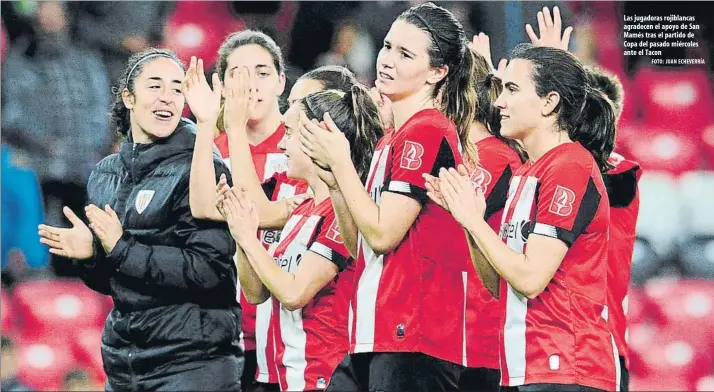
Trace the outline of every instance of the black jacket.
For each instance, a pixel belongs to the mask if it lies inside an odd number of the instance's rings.
[[[82,280],[92,289],[112,296],[115,306],[106,322],[102,338],[102,355],[109,378],[116,388],[126,384],[119,378],[137,375],[141,378],[163,365],[239,354],[240,308],[236,300],[237,271],[233,259],[236,246],[225,223],[193,219],[189,205],[189,175],[196,130],[193,123],[182,119],[176,131],[168,138],[149,144],[133,144],[130,138],[121,145],[120,153],[108,156],[98,163],[88,182],[89,202],[102,209],[108,203],[120,218],[124,233],[110,254],[105,254],[99,242],[95,238],[95,257],[84,263]],[[214,160],[217,176],[228,171],[217,155]]]

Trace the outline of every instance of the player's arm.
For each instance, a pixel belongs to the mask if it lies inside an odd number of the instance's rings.
[[[216,207],[216,200],[217,196],[216,187],[217,183],[216,178],[216,171],[214,166],[213,145],[213,136],[216,129],[215,122],[199,122],[196,137],[190,172],[189,189],[189,198],[191,213],[195,219],[208,219],[216,221],[226,221]]]
[[[266,286],[263,283],[251,264],[246,253],[238,243],[237,256],[237,265],[238,273],[241,289],[248,302],[255,305],[263,303],[270,297],[270,293]]]
[[[336,219],[339,225],[339,229],[347,249],[351,257],[355,259],[358,257],[358,236],[359,232],[356,224],[351,214],[345,198],[340,189],[330,189],[330,198],[331,198]]]
[[[496,271],[517,291],[531,299],[538,296],[552,279],[571,245],[585,230],[594,217],[602,198],[591,178],[589,164],[580,164],[572,161],[569,172],[565,173],[555,165],[544,175],[541,182],[536,203],[538,207],[535,219],[530,228],[525,254],[518,253],[509,248],[489,226],[483,219],[472,220],[468,228],[476,243]]]
[[[231,168],[233,176],[233,182],[234,186],[247,192],[249,198],[255,202],[258,212],[260,222],[258,228],[265,229],[281,229],[285,224],[289,217],[287,201],[271,202],[261,186],[253,161],[245,125],[226,123],[229,145],[229,151],[231,159]]]
[[[473,221],[468,230],[473,240],[495,271],[515,289],[523,295],[531,299],[536,298],[545,288],[556,272],[568,249],[567,245],[559,239],[533,234],[529,236],[526,254],[519,253],[508,247],[490,227],[487,222],[482,219],[478,219]],[[488,286],[493,284],[493,280],[484,280],[484,277],[489,277],[488,272],[483,276],[477,262],[478,258],[473,259],[473,251],[472,258],[482,280],[488,289],[493,294],[492,288]]]
[[[471,256],[472,262],[478,274],[480,279],[486,288],[494,298],[499,298],[499,275],[498,273],[489,262],[469,232],[466,229],[465,232]]]
[[[284,270],[274,262],[260,242],[252,239],[246,246],[246,253],[253,268],[260,279],[274,297],[288,310],[296,310],[303,307],[327,284],[336,276],[338,272],[346,268],[349,261],[349,255],[336,228],[334,218],[330,216],[325,218],[320,226],[327,230],[320,230],[306,252],[300,256],[300,260],[290,260],[298,264],[297,270],[294,274]]]

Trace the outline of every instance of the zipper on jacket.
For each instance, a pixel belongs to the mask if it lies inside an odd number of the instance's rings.
[[[133,350],[132,352],[133,346],[130,350],[128,354],[128,361],[129,373],[131,385],[131,390],[134,391],[138,391],[138,385],[137,381],[136,376],[134,373],[132,366]]]
[[[136,183],[135,182],[135,162],[137,154],[137,145],[138,144],[134,143],[132,149],[131,165],[130,169],[131,179],[132,184]]]

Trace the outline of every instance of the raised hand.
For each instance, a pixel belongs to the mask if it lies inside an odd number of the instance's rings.
[[[559,7],[553,7],[553,19],[547,6],[537,13],[538,26],[540,37],[537,36],[530,24],[526,24],[526,31],[533,45],[540,47],[550,47],[563,50],[568,51],[568,48],[573,27],[569,26],[563,31],[561,37],[562,23]]]
[[[325,113],[323,124],[314,119],[310,121],[304,111],[300,112],[300,139],[302,151],[312,159],[315,164],[324,170],[330,170],[338,162],[342,159],[351,159],[349,142],[330,117],[329,113]]]
[[[203,60],[192,56],[191,61],[184,80],[182,84],[182,91],[191,110],[198,122],[211,122],[215,123],[219,115],[222,90],[222,86],[218,74],[214,73],[212,77],[213,90],[208,84],[204,71]]]
[[[469,177],[467,169],[464,165],[459,165],[458,172],[455,168],[445,169],[441,169],[439,177],[441,194],[448,207],[449,211],[460,224],[468,229],[469,222],[477,217],[483,219],[486,207],[485,197],[479,189],[474,189],[473,185]]]
[[[246,67],[241,67],[233,70],[230,76],[226,78],[225,85],[224,124],[228,133],[234,130],[244,129],[253,112],[254,112],[257,101],[254,97],[255,86]]]
[[[93,241],[93,237],[90,230],[75,214],[71,209],[65,206],[62,211],[73,226],[70,228],[59,228],[42,224],[38,226],[40,242],[50,247],[48,251],[52,254],[64,257],[82,260],[91,258],[94,254]]]
[[[110,253],[114,248],[116,244],[123,234],[123,229],[119,218],[113,209],[109,205],[105,205],[104,210],[103,210],[92,204],[91,204],[85,208],[86,215],[90,222],[90,227],[100,240],[106,253]]]
[[[308,194],[300,194],[302,195],[298,195],[288,198],[284,199],[285,204],[286,203],[288,214],[292,214],[293,211],[306,200],[312,198],[312,196]]]

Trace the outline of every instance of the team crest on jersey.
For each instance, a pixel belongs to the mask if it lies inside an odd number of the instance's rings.
[[[472,183],[473,188],[480,190],[482,194],[485,194],[488,187],[492,180],[491,174],[486,170],[479,166],[473,171],[470,178]]]
[[[549,211],[557,215],[562,216],[568,216],[572,213],[573,209],[573,204],[575,201],[575,193],[571,189],[558,185],[555,190],[553,198],[550,204]]]
[[[326,380],[322,377],[321,377],[317,379],[316,384],[316,388],[319,389],[324,389],[328,386],[326,384]]]
[[[343,240],[339,231],[339,225],[337,220],[334,220],[330,226],[326,235],[327,239],[328,238],[334,242],[339,244],[343,244]]]
[[[416,170],[420,168],[422,164],[422,157],[424,153],[424,148],[421,144],[414,142],[409,141],[405,141],[403,152],[400,163],[400,166],[405,169],[412,170]]]
[[[135,202],[135,207],[138,213],[142,214],[145,210],[154,196],[155,192],[154,190],[140,190],[137,195]]]

